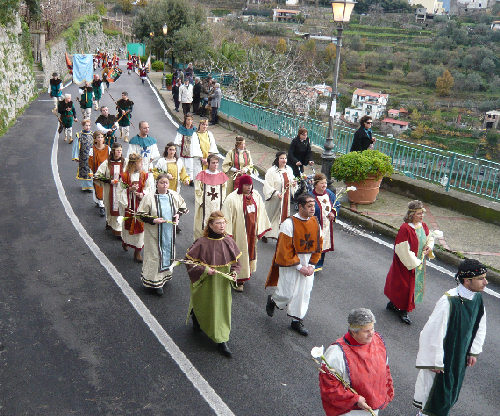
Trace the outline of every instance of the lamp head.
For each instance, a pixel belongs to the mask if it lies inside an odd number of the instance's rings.
[[[154,32],[150,32],[149,35],[151,38],[154,37]]]
[[[162,28],[163,32],[164,35],[166,36],[168,32],[168,25],[165,23]]]
[[[337,1],[333,1],[332,4],[333,20],[337,23],[347,23],[350,21],[350,17],[354,7],[357,2],[352,0],[339,0]]]

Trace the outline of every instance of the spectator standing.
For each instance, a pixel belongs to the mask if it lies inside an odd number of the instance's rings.
[[[220,106],[221,102],[222,96],[221,88],[219,83],[215,83],[213,91],[209,96],[210,103],[211,107],[211,125],[214,125],[218,123],[218,110]]]
[[[193,112],[194,114],[198,114],[200,105],[201,97],[202,85],[199,77],[195,77],[195,83],[193,87]]]
[[[191,85],[193,82],[194,71],[193,64],[190,62],[185,70],[185,80],[187,79]]]
[[[351,146],[350,152],[357,151],[363,151],[369,149],[373,149],[373,147],[375,140],[372,136],[372,130],[371,132],[372,122],[372,117],[365,115],[360,120],[360,128],[355,132],[353,142]]]
[[[177,78],[172,89],[172,94],[174,102],[176,112],[179,112],[179,103],[180,105],[179,96],[179,90],[181,86],[181,80],[178,78]]]
[[[189,113],[190,111],[191,104],[193,101],[193,86],[190,84],[188,79],[186,78],[183,85],[179,88],[179,99],[182,105],[183,114],[185,115]]]
[[[311,145],[308,137],[308,133],[307,129],[302,127],[298,131],[297,137],[293,139],[290,145],[288,152],[288,156],[287,163],[292,169],[295,177],[300,177],[304,170],[304,165],[313,165]]]

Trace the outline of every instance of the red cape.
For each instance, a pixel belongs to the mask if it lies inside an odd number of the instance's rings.
[[[395,306],[399,309],[409,312],[415,309],[414,297],[415,289],[415,270],[408,270],[400,260],[395,252],[393,256],[393,261],[387,276],[384,291],[384,293]],[[411,251],[417,256],[419,241],[415,229],[411,227],[408,223],[403,223],[398,232],[396,238],[395,245],[408,240]],[[426,224],[422,223],[426,236],[430,233]]]

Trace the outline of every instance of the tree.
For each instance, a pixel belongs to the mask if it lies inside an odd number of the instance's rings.
[[[142,41],[146,40],[151,45],[152,49],[159,50],[167,49],[173,46],[173,40],[177,31],[186,26],[191,26],[194,31],[200,31],[206,21],[202,7],[192,8],[189,3],[183,0],[151,0],[145,6],[139,10],[137,16],[134,20],[133,31],[136,38]],[[168,33],[166,37],[163,35],[162,30],[164,24],[168,25]],[[209,44],[204,40],[201,40],[205,47]],[[151,32],[155,34],[151,40],[150,37]],[[179,56],[184,60],[183,55]]]
[[[332,44],[334,43],[330,43],[326,46],[325,51],[325,60],[327,64],[331,65],[334,63],[336,56],[336,45]]]
[[[442,76],[438,77],[436,81],[436,90],[438,95],[441,96],[446,96],[450,95],[451,88],[453,87],[454,83],[454,79],[450,72],[446,69],[443,73]]]
[[[414,108],[409,116],[412,121],[419,121],[421,119],[421,115],[417,108]]]
[[[398,81],[402,81],[405,77],[404,73],[402,70],[398,69],[393,69],[390,74],[390,78],[393,80]]]
[[[467,77],[467,86],[470,90],[474,91],[478,91],[482,89],[483,89],[483,80],[481,76],[476,72],[471,72]]]
[[[207,29],[202,26],[196,25],[188,25],[190,26],[185,26],[176,31],[173,37],[172,44],[172,49],[175,55],[184,61],[184,63],[189,62],[199,62],[205,58],[208,52],[207,47],[210,43],[210,34]]]
[[[425,131],[422,123],[419,123],[415,129],[411,133],[411,137],[416,140],[418,140],[422,139],[425,133]]]
[[[284,38],[280,38],[277,43],[276,48],[276,52],[282,54],[286,52],[287,48],[287,44],[285,39]]]

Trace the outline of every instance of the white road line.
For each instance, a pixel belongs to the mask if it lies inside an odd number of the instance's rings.
[[[234,416],[234,414],[210,385],[203,377],[179,348],[148,309],[116,268],[95,243],[78,219],[73,210],[68,200],[59,175],[57,158],[58,148],[58,133],[56,132],[54,138],[51,157],[51,162],[52,172],[57,191],[66,213],[75,228],[91,251],[103,266],[134,308],[168,353],[193,385],[199,392],[203,398],[214,411],[217,415],[226,416]]]
[[[344,228],[365,238],[367,238],[379,244],[387,247],[393,250],[393,244],[388,243],[379,238],[366,233],[340,220],[337,220],[336,223],[340,225]],[[177,128],[179,127],[178,123],[174,120],[166,108],[163,102],[156,91],[149,79],[147,79],[149,85],[156,97],[159,103],[165,114],[172,124]],[[453,277],[455,276],[455,273],[445,268],[427,261],[427,266],[439,271],[444,274]],[[485,292],[500,299],[500,294],[490,289],[486,288]],[[254,179],[264,185],[264,180],[258,177],[251,175],[253,179]],[[223,159],[222,155],[219,155],[219,158]]]

